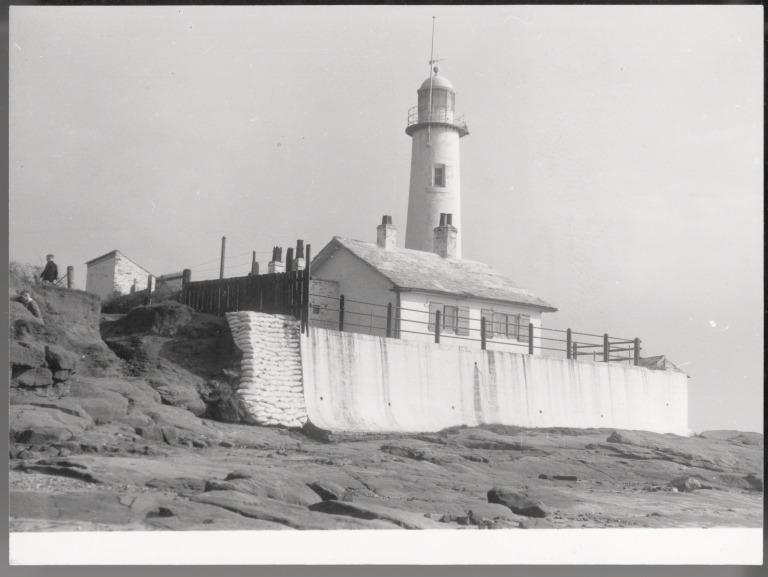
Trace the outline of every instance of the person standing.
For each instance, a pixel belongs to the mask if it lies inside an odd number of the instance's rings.
[[[53,259],[54,259],[54,255],[49,253],[46,257],[47,262],[45,267],[40,277],[44,283],[55,283],[58,279],[58,269],[56,264]]]

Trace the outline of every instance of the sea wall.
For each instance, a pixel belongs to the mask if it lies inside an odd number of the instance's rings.
[[[333,431],[436,431],[450,426],[492,423],[533,427],[613,428],[646,430],[663,433],[689,434],[688,421],[687,377],[680,372],[658,371],[617,363],[585,362],[498,351],[485,351],[450,345],[402,340],[310,327],[309,337],[301,337],[304,395],[309,419],[316,426]]]
[[[240,394],[244,403],[257,423],[265,425],[281,425],[289,427],[300,427],[306,422],[307,414],[303,393],[300,348],[300,327],[298,322],[291,316],[242,311],[227,313],[226,317],[236,346],[242,351]]]

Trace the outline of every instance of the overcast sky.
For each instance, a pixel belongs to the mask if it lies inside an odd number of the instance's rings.
[[[411,146],[404,127],[418,87],[428,74],[431,15],[437,16],[437,47],[443,73],[457,88],[457,111],[465,113],[471,134],[462,140],[463,257],[486,262],[561,309],[544,318],[547,326],[642,338],[646,355],[666,354],[690,373],[690,422],[695,430],[722,428],[762,431],[763,359],[763,111],[762,8],[757,6],[340,7],[12,7],[10,23],[10,258],[39,265],[53,251],[61,268],[74,264],[78,286],[84,287],[85,261],[116,248],[157,275],[191,267],[194,280],[216,276],[221,235],[228,237],[228,277],[247,273],[253,249],[264,267],[273,245],[290,246],[303,237],[316,253],[334,234],[373,241],[381,214],[392,214],[402,242],[405,229]]]

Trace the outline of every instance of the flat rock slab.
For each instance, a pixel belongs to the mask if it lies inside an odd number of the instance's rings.
[[[446,526],[427,517],[422,514],[396,509],[372,503],[346,502],[330,500],[311,505],[309,510],[338,515],[344,515],[361,519],[388,521],[406,529],[444,529]]]
[[[295,529],[330,529],[353,528],[397,528],[392,523],[367,523],[360,520],[333,515],[324,515],[311,511],[306,508],[267,498],[259,497],[236,491],[213,491],[191,496],[190,501],[215,505],[247,517],[279,523]]]

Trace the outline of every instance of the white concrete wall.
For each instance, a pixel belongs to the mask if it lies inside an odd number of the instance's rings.
[[[312,269],[312,276],[316,279],[337,281],[338,285],[338,293],[345,296],[345,331],[382,335],[386,335],[386,305],[390,302],[396,307],[396,295],[392,289],[393,285],[373,268],[345,250],[339,250],[319,266]],[[338,309],[338,301],[332,308]],[[364,303],[372,303],[379,306],[372,306]]]
[[[247,311],[227,313],[226,317],[236,346],[242,351],[240,394],[249,412],[259,424],[301,427],[306,421],[306,409],[303,396],[301,363],[299,339],[300,329],[298,321],[287,315],[272,315]]]
[[[134,278],[136,281],[136,291],[147,289],[149,271],[138,265],[118,252],[115,258],[114,281],[114,290],[122,294],[129,294],[134,283]]]
[[[433,252],[433,229],[438,226],[440,213],[453,213],[453,226],[458,229],[456,258],[461,258],[462,234],[460,192],[460,175],[459,134],[457,130],[444,126],[431,126],[431,142],[427,143],[427,128],[420,129],[412,134],[412,150],[409,197],[405,247],[429,252]],[[432,187],[433,167],[438,164],[445,164],[446,187]]]
[[[113,296],[114,290],[115,257],[113,257],[87,265],[86,286],[86,291],[99,296],[102,300],[106,300]]]
[[[541,312],[527,307],[470,299],[460,299],[446,296],[409,291],[401,293],[400,338],[406,340],[417,340],[423,342],[434,342],[434,332],[429,330],[428,320],[429,306],[430,302],[459,307],[469,307],[469,335],[465,337],[477,342],[470,342],[461,338],[453,338],[450,331],[441,335],[441,342],[448,344],[461,345],[480,349],[481,310],[490,309],[497,313],[518,315],[527,314],[535,327],[541,328]],[[528,353],[528,343],[496,335],[487,340],[487,349],[523,353]],[[543,344],[540,338],[541,332],[534,329],[534,346],[539,347]],[[541,350],[535,347],[534,354],[541,354]]]
[[[309,336],[301,338],[304,393],[309,420],[319,427],[334,431],[436,431],[450,426],[492,423],[533,427],[589,427],[634,429],[688,435],[688,386],[685,374],[668,371],[654,371],[634,366],[576,361],[423,342],[409,341],[334,331],[312,327]]]

